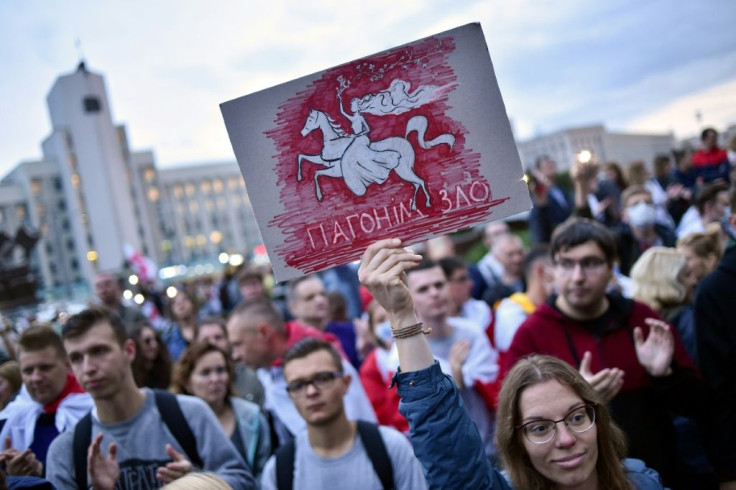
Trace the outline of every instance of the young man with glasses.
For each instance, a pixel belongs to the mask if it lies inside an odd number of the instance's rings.
[[[536,309],[518,329],[502,368],[506,371],[519,359],[533,353],[552,355],[580,368],[581,373],[608,401],[615,420],[629,436],[630,456],[643,460],[661,474],[666,485],[676,487],[678,479],[675,436],[670,413],[692,416],[699,416],[704,398],[704,387],[676,332],[646,305],[614,294],[606,294],[607,287],[613,276],[613,264],[616,257],[615,239],[607,229],[592,220],[573,219],[560,226],[553,236],[551,251],[557,294]]]
[[[426,485],[422,470],[406,437],[394,429],[349,420],[346,415],[343,399],[352,381],[351,376],[343,371],[341,356],[330,343],[316,338],[307,338],[293,345],[284,356],[283,374],[287,382],[286,391],[306,424],[306,430],[298,434],[292,444],[282,447],[265,466],[261,481],[263,490],[291,488],[300,489],[333,489],[347,486],[356,490],[380,488],[411,489],[425,489]],[[382,483],[383,477],[391,480]]]

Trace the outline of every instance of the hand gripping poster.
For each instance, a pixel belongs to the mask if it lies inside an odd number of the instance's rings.
[[[277,280],[290,279],[358,259],[368,245],[381,238],[397,237],[409,244],[529,210],[531,203],[510,126],[480,24],[469,24],[221,104],[223,117]]]

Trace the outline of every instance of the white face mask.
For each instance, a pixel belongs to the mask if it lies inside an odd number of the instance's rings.
[[[644,202],[640,202],[635,205],[628,207],[627,211],[629,218],[629,224],[634,227],[641,228],[648,227],[654,224],[656,219],[656,209],[654,205]]]

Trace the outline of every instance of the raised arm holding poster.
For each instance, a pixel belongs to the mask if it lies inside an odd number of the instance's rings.
[[[221,110],[277,280],[286,280],[358,259],[369,243],[392,236],[411,243],[529,210],[531,203],[509,123],[480,25],[470,24],[221,104]]]

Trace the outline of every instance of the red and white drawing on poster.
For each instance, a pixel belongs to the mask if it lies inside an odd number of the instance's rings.
[[[408,243],[430,235],[447,233],[476,223],[494,207],[507,200],[509,196],[493,196],[490,183],[480,174],[481,154],[466,145],[468,130],[462,122],[449,116],[448,98],[458,87],[457,76],[447,58],[456,49],[453,36],[439,36],[329,70],[279,106],[272,128],[264,133],[275,144],[274,162],[279,184],[279,200],[286,211],[275,216],[268,225],[279,228],[286,239],[273,250],[286,264],[307,273],[344,263],[354,258],[369,244],[381,238],[398,236]]]

